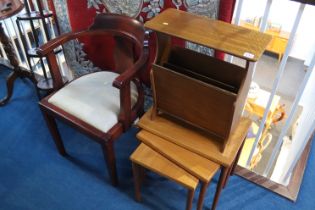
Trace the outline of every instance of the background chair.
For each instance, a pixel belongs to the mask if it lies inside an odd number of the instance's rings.
[[[94,23],[88,30],[77,32],[68,33],[50,41],[38,49],[38,55],[47,57],[53,81],[54,92],[39,102],[45,120],[60,154],[64,156],[66,152],[60,135],[55,120],[57,118],[69,124],[81,132],[86,134],[101,145],[107,165],[112,184],[114,185],[118,184],[114,149],[113,143],[123,132],[127,130],[136,118],[143,113],[143,105],[144,99],[141,83],[138,78],[141,70],[145,65],[147,60],[147,50],[143,48],[144,36],[144,29],[143,24],[136,20],[128,17],[112,14],[101,14],[95,17]],[[115,42],[112,56],[115,63],[115,68],[111,71],[102,71],[88,74],[78,78],[66,85],[63,82],[53,50],[57,47],[71,40],[85,38],[94,36],[111,36]]]

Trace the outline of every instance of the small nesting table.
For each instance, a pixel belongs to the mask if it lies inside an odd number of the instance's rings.
[[[146,168],[172,180],[189,189],[189,193],[188,195],[186,209],[191,209],[192,203],[192,196],[193,196],[198,183],[200,179],[202,186],[199,196],[197,209],[201,210],[203,206],[203,202],[207,188],[212,178],[219,169],[220,165],[198,155],[149,132],[142,130],[137,135],[137,137],[142,143],[132,155],[131,158],[133,165],[133,170],[135,175],[136,193],[136,200],[140,200],[140,166]]]
[[[188,189],[188,195],[186,203],[186,210],[192,209],[192,203],[195,191],[198,184],[198,179],[187,172],[161,155],[160,154],[144,144],[141,144],[131,156],[130,158],[132,162],[134,177],[136,197],[136,201],[141,201],[140,188],[142,180],[141,175],[142,177],[141,171],[142,173],[143,168],[148,169],[179,184],[184,187]]]
[[[220,150],[221,142],[216,140],[214,137],[203,131],[167,115],[159,115],[153,120],[151,120],[151,109],[139,120],[138,125],[142,130],[137,134],[137,138],[143,143],[148,146],[154,151],[160,154],[164,158],[168,160],[173,164],[187,172],[198,179],[202,184],[198,204],[198,209],[202,209],[204,196],[207,188],[214,174],[221,168],[221,172],[214,199],[211,208],[215,210],[221,191],[228,181],[228,177],[233,173],[239,157],[241,149],[252,121],[246,118],[242,118],[234,133],[229,137],[224,154]],[[140,161],[135,159],[133,154],[131,157],[132,162],[137,164],[135,168],[139,165],[150,170],[157,172],[156,166],[152,165],[154,161],[145,164]],[[176,182],[175,178],[170,178],[168,174],[163,173],[159,171],[159,174]],[[136,194],[138,194],[140,188],[136,185]],[[135,178],[139,174],[136,171]],[[185,186],[182,182],[181,186]]]

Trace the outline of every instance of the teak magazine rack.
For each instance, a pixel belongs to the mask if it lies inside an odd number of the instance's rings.
[[[261,56],[272,37],[262,33],[226,23],[221,21],[214,20],[173,9],[168,9],[150,21],[146,22],[145,27],[156,32],[158,44],[158,52],[155,64],[153,64],[151,76],[152,84],[154,95],[154,105],[152,115],[152,119],[160,111],[167,113],[215,135],[218,140],[222,142],[222,146],[221,150],[223,153],[227,140],[238,124],[241,116],[253,75],[253,69],[250,64],[256,62]],[[188,49],[172,46],[171,41],[172,37],[179,38],[188,41],[210,48],[221,51],[243,59],[247,62],[244,68],[209,56],[204,55]]]

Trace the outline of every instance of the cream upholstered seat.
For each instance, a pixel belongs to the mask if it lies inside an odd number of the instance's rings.
[[[118,123],[118,115],[120,111],[120,91],[112,85],[114,80],[119,74],[112,72],[103,71],[101,72],[97,72],[83,76],[75,80],[68,85],[56,92],[48,101],[50,103],[60,108],[70,114],[87,123],[103,132],[107,132],[111,128]],[[131,106],[135,105],[138,95],[137,89],[135,84],[131,82]]]

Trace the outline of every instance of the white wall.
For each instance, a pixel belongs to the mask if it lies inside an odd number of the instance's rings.
[[[290,56],[303,60],[307,59],[309,54],[312,54],[313,50],[312,47],[315,42],[315,29],[314,25],[315,13],[315,6],[307,5],[305,9],[296,35],[294,44],[290,54]],[[290,32],[292,28],[295,17],[297,13],[299,7],[299,3],[294,1],[286,0],[273,0],[273,1],[269,16],[269,21],[274,23],[281,24],[282,30]],[[244,0],[243,7],[241,15],[242,20],[249,18],[258,17],[262,17],[267,0]]]

